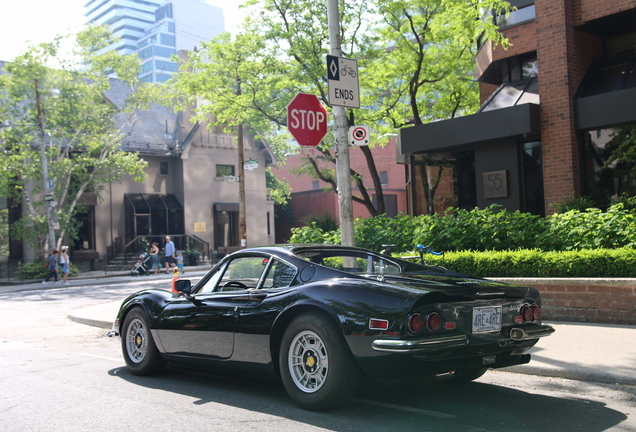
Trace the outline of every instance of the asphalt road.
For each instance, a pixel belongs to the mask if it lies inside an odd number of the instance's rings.
[[[472,384],[435,383],[428,385],[392,386],[364,383],[351,403],[334,411],[319,413],[302,410],[292,403],[279,382],[171,369],[156,377],[136,377],[127,372],[121,355],[119,339],[105,337],[106,330],[70,321],[67,316],[76,308],[121,299],[149,284],[160,283],[145,280],[135,283],[44,289],[0,294],[0,422],[3,431],[122,431],[137,430],[170,431],[177,430],[200,431],[345,431],[575,431],[636,430],[636,388],[632,387],[492,371]]]

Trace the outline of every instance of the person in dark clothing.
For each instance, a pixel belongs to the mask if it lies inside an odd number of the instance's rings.
[[[53,249],[48,259],[48,267],[47,267],[49,272],[47,276],[42,283],[44,284],[48,283],[49,279],[53,276],[56,283],[58,282],[57,259],[58,249]]]

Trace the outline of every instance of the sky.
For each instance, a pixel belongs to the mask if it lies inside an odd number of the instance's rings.
[[[10,61],[27,50],[29,40],[34,44],[51,41],[56,35],[68,33],[77,29],[85,23],[84,6],[88,0],[0,0],[0,61]],[[224,10],[225,30],[233,32],[243,20],[238,6],[244,0],[207,0],[206,2]]]

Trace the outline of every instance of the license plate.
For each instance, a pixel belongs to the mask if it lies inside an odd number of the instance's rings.
[[[477,333],[499,331],[501,330],[501,307],[478,307],[473,309],[473,317],[472,332]]]

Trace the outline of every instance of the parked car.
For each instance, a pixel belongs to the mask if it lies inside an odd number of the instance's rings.
[[[360,248],[329,245],[285,245],[241,250],[225,257],[194,286],[187,280],[176,281],[177,294],[166,290],[149,289],[136,293],[123,302],[110,335],[121,335],[122,350],[128,369],[137,376],[159,373],[167,363],[249,374],[279,376],[291,398],[302,407],[313,410],[330,409],[343,403],[354,393],[361,376],[383,381],[410,381],[435,377],[463,381],[475,380],[491,368],[500,368],[530,362],[528,351],[541,338],[555,331],[551,326],[541,324],[541,307],[539,293],[535,288],[509,285],[410,262]]]

